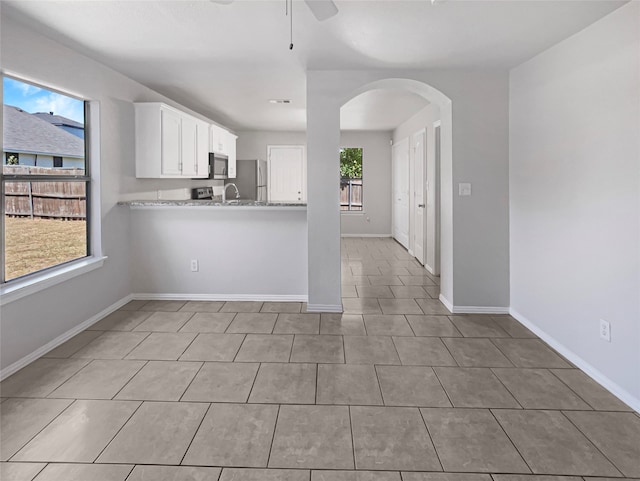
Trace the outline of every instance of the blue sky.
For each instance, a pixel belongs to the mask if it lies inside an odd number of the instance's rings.
[[[25,111],[30,113],[41,112],[50,112],[79,122],[84,123],[84,107],[82,101],[42,88],[37,87],[8,77],[4,77],[3,88],[3,92],[4,104],[18,107]]]

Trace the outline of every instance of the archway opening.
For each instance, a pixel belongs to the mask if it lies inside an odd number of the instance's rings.
[[[308,225],[309,269],[309,310],[342,310],[343,305],[341,293],[341,218],[345,216],[340,213],[340,162],[337,154],[344,145],[341,136],[341,108],[351,100],[370,91],[389,90],[400,91],[420,97],[438,113],[438,129],[441,133],[439,178],[437,196],[440,219],[440,230],[437,236],[440,254],[440,293],[436,293],[439,298],[452,296],[453,285],[452,172],[451,148],[452,142],[452,115],[451,100],[441,92],[422,81],[409,78],[387,78],[384,72],[309,72],[307,79],[307,131],[309,190],[307,217]],[[387,190],[391,190],[391,164],[388,159]],[[363,181],[366,185],[366,163],[367,155],[365,151],[363,160],[365,164]],[[392,235],[392,228],[388,220],[385,235]],[[366,213],[359,218],[362,225],[368,221]],[[426,128],[435,133],[434,124],[424,127],[426,137]],[[388,150],[391,136],[388,130],[386,141]],[[430,147],[434,147],[436,142],[432,138]],[[367,203],[365,190],[364,209]],[[390,191],[387,200],[391,203]],[[354,275],[353,271],[346,274]]]
[[[442,169],[443,118],[451,119],[451,103],[448,98],[425,83],[407,79],[385,79],[364,85],[342,100],[340,112],[340,174],[341,278],[343,302],[346,312],[355,311],[367,303],[363,300],[376,294],[404,299],[406,304],[440,297],[441,248],[442,242],[442,215],[443,193],[441,173]],[[449,272],[448,258],[445,262],[445,272]],[[451,132],[450,123],[445,130]]]

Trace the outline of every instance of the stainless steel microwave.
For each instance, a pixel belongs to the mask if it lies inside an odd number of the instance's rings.
[[[222,154],[216,153],[209,153],[209,166],[210,178],[215,179],[228,179],[228,156]]]

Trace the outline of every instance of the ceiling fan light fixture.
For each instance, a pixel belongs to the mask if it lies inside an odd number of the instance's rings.
[[[338,13],[338,8],[332,0],[305,0],[305,2],[317,20],[322,21],[334,16]]]

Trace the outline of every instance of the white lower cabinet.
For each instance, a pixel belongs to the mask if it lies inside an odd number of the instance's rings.
[[[208,168],[209,125],[205,122],[166,105],[161,103],[135,103],[136,177],[141,178],[208,178]]]

